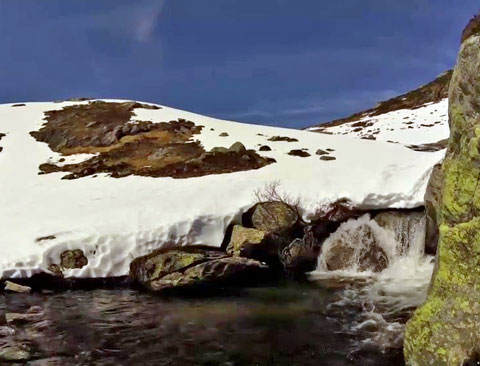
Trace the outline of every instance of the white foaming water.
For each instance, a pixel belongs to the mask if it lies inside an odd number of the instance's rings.
[[[355,315],[353,321],[346,324],[347,330],[360,337],[359,348],[372,346],[382,349],[401,347],[403,342],[404,325],[413,310],[422,304],[425,299],[433,270],[433,257],[424,255],[425,219],[424,214],[413,212],[408,214],[390,215],[377,220],[383,225],[381,226],[367,214],[356,220],[350,220],[340,226],[338,230],[327,239],[322,248],[322,252],[318,260],[317,270],[311,273],[311,278],[320,281],[337,281],[350,283],[341,293],[340,298],[337,302],[330,304],[330,309],[334,311],[350,309]],[[359,272],[358,254],[367,247],[371,247],[372,243],[384,251],[388,259],[388,265],[380,274],[369,271]],[[328,271],[326,264],[327,260],[332,254],[333,244],[340,239],[348,246],[355,248],[354,261],[345,271]]]

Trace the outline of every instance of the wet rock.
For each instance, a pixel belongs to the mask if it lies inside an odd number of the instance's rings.
[[[232,255],[261,260],[263,260],[267,257],[272,255],[272,248],[269,247],[266,241],[266,234],[260,230],[243,227],[239,225],[235,225],[233,228],[231,240],[227,247],[227,253]],[[275,249],[273,254],[276,253]]]
[[[12,328],[8,326],[0,326],[0,337],[4,337],[9,336],[15,334],[15,330]]]
[[[300,239],[296,239],[281,251],[280,259],[286,271],[293,274],[306,273],[315,270],[320,252],[320,247],[315,240],[308,240],[308,238],[304,238]]]
[[[67,365],[68,363],[67,359],[60,357],[50,357],[52,358],[41,359],[33,361],[28,362],[26,366],[60,366]]]
[[[272,150],[268,145],[264,145],[260,147],[259,150],[260,151],[272,151]]]
[[[182,272],[175,272],[151,282],[149,288],[155,291],[162,291],[174,289],[224,285],[230,285],[259,283],[266,278],[269,271],[268,266],[258,261],[246,258],[238,257],[226,257],[205,262],[189,268]]]
[[[364,224],[360,226],[347,229],[341,227],[325,244],[322,248],[323,256],[327,269],[332,271],[337,270],[354,270],[362,272],[367,271],[380,272],[388,266],[388,258],[386,253],[380,246],[371,226]]]
[[[424,210],[388,210],[390,211],[385,211],[375,216],[374,219],[381,227],[393,233],[396,242],[400,244],[400,254],[406,254],[411,247],[423,247],[425,239],[425,225],[426,219]]]
[[[7,291],[19,293],[29,293],[31,292],[31,288],[27,286],[25,286],[19,285],[10,281],[6,281],[5,284],[5,290]]]
[[[28,323],[41,321],[42,320],[44,316],[43,312],[28,312],[26,313],[7,313],[5,314],[6,320],[9,325],[15,325]]]
[[[226,257],[226,253],[219,251],[193,247],[182,247],[184,248],[158,250],[146,256],[135,259],[130,266],[130,278],[134,281],[144,285],[163,277],[169,274],[182,271],[190,267],[212,260]]]
[[[441,193],[443,181],[443,175],[441,165],[437,163],[434,167],[432,171],[425,195],[426,224],[425,243],[425,253],[434,255],[436,253],[437,249],[439,235],[438,224],[438,217],[441,198]]]
[[[69,250],[62,253],[60,257],[60,263],[62,268],[67,269],[73,269],[77,268],[78,269],[83,267],[87,265],[88,264],[88,260],[84,255],[83,251],[79,249],[75,249],[77,250]]]

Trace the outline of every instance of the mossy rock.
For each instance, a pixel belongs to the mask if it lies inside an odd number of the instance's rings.
[[[85,256],[82,250],[78,249],[74,250],[70,250],[63,252],[60,256],[60,264],[63,269],[78,269],[82,268],[88,264],[88,260]]]
[[[471,36],[463,42],[457,64],[450,84],[449,99],[449,110],[451,134],[445,160],[442,165],[443,182],[440,202],[436,212],[439,228],[439,242],[435,269],[426,303],[416,311],[406,327],[404,349],[405,361],[408,366],[422,366],[432,365],[439,366],[462,365],[478,356],[480,344],[480,153],[480,38]]]
[[[272,201],[270,202],[265,202],[257,204],[253,209],[251,220],[253,227],[268,234],[286,232],[298,225],[300,219],[298,214],[294,208],[284,202],[276,201]]]
[[[266,239],[266,235],[263,231],[244,227],[240,225],[235,225],[233,228],[231,239],[227,247],[227,253],[231,255],[255,259],[262,259],[267,253],[271,255],[272,251],[270,247],[270,251]]]

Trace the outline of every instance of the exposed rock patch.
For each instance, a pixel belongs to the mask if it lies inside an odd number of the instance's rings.
[[[264,145],[260,147],[259,150],[260,151],[270,151],[272,150],[268,145]]]
[[[336,157],[332,156],[322,156],[321,155],[320,160],[327,161],[331,161],[336,160]]]
[[[49,163],[42,164],[39,168],[42,173],[69,172],[63,179],[74,179],[104,172],[116,178],[132,175],[184,178],[213,174],[227,173],[246,170],[257,169],[274,162],[274,159],[261,157],[253,150],[248,150],[240,143],[233,144],[230,149],[220,148],[207,152],[198,141],[190,141],[194,135],[200,133],[202,126],[196,126],[193,122],[182,119],[175,121],[155,123],[142,121],[129,124],[136,108],[158,109],[158,107],[133,102],[117,103],[96,101],[85,104],[66,107],[61,110],[46,112],[46,123],[40,130],[31,133],[37,140],[47,143],[52,150],[66,155],[88,153],[97,155],[81,163],[60,165]]]
[[[285,136],[273,136],[268,139],[268,141],[277,142],[298,142],[298,139]]]

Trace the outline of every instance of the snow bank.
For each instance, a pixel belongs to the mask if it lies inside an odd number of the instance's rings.
[[[184,179],[158,178],[133,176],[117,179],[102,175],[72,180],[60,180],[65,173],[38,175],[39,165],[48,161],[58,161],[62,156],[51,151],[47,144],[36,141],[28,132],[41,128],[45,111],[79,103],[29,103],[23,107],[0,106],[0,132],[7,133],[0,142],[3,149],[0,153],[0,277],[26,277],[47,269],[50,264],[58,263],[60,254],[68,249],[82,249],[88,259],[88,265],[81,269],[65,270],[65,277],[103,277],[127,275],[130,260],[165,245],[204,244],[219,247],[227,226],[255,202],[255,192],[271,182],[279,182],[281,190],[294,197],[300,196],[307,213],[312,212],[322,203],[346,197],[362,208],[408,208],[422,205],[428,177],[434,164],[443,158],[444,152],[426,153],[413,151],[401,145],[279,128],[244,124],[215,119],[166,107],[158,110],[136,109],[134,120],[168,121],[179,118],[185,118],[205,127],[200,135],[196,135],[207,150],[216,146],[228,147],[239,140],[248,148],[258,149],[262,145],[269,145],[273,150],[258,154],[275,158],[278,162],[257,170]],[[337,160],[325,161],[315,154],[318,149],[335,149],[329,154]],[[304,158],[287,155],[291,149],[306,149],[312,156]],[[268,142],[270,136],[286,136],[298,139],[298,142]],[[228,132],[228,137],[219,137],[221,132]],[[80,155],[76,161],[89,157]],[[415,130],[420,135],[423,131]]]

